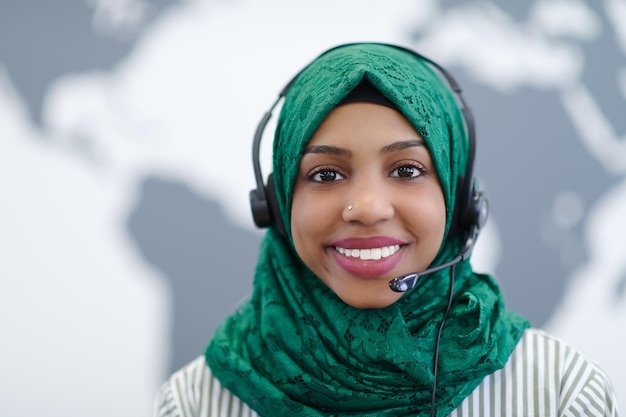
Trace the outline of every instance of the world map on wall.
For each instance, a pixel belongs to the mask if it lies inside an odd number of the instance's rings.
[[[618,387],[626,387],[626,364],[610,339],[626,325],[626,117],[626,1],[539,0],[530,2],[476,1],[402,1],[383,7],[376,2],[346,1],[341,8],[328,0],[306,9],[286,1],[250,2],[105,0],[42,2],[9,0],[0,5],[0,190],[3,196],[0,225],[0,323],[11,342],[0,357],[0,385],[9,395],[0,399],[0,415],[149,415],[153,395],[166,375],[201,354],[216,325],[249,294],[261,233],[252,227],[246,195],[254,186],[250,155],[251,138],[257,123],[288,79],[317,53],[340,42],[369,40],[403,43],[433,58],[454,72],[478,121],[478,175],[491,200],[491,218],[475,252],[475,267],[495,274],[512,309],[580,346],[606,366]],[[102,391],[112,399],[103,403]]]

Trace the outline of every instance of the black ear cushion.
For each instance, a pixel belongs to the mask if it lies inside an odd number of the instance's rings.
[[[487,194],[483,191],[476,190],[473,178],[468,182],[464,182],[464,178],[460,176],[459,181],[460,187],[458,188],[457,203],[455,210],[453,224],[453,230],[455,234],[459,234],[463,236],[471,234],[473,229],[480,230],[485,224],[487,220],[489,208]]]
[[[470,196],[470,189],[468,189],[468,184],[464,181],[465,177],[460,176],[458,180],[456,200],[455,208],[453,213],[452,234],[465,236],[471,228],[471,220],[472,215],[470,206],[468,205],[471,203]]]
[[[488,209],[489,209],[487,196],[485,192],[481,191],[473,190],[471,196],[468,200],[467,203],[459,214],[459,222],[458,226],[461,230],[459,231],[467,231],[473,228],[482,229],[486,222],[488,217]]]
[[[278,205],[274,183],[273,174],[269,174],[266,190],[266,194],[267,196],[270,215],[271,215],[272,223],[280,234],[286,237],[286,230],[284,225],[282,219]]]
[[[250,204],[253,220],[257,227],[262,228],[269,227],[272,223],[271,213],[267,201],[262,194],[261,190],[255,189],[249,193]]]
[[[489,212],[489,205],[487,195],[484,191],[474,191],[473,193],[471,207],[470,209],[472,217],[471,221],[473,225],[479,229],[479,230],[483,228],[487,221],[488,216]]]
[[[261,190],[257,189],[251,190],[249,194],[250,204],[253,220],[256,226],[260,228],[264,228],[274,226],[280,234],[286,237],[286,232],[278,206],[275,189],[273,174],[269,174],[267,185]]]

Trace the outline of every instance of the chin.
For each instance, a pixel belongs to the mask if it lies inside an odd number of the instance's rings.
[[[340,297],[343,302],[355,308],[360,309],[380,309],[385,308],[395,303],[402,295],[395,296],[395,294],[389,297],[375,297],[371,298],[365,297]]]

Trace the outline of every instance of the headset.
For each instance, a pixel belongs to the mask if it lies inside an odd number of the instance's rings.
[[[480,230],[486,222],[488,215],[488,200],[485,192],[477,189],[474,178],[474,166],[476,147],[476,135],[473,115],[466,103],[459,85],[449,72],[439,64],[419,53],[403,46],[388,44],[380,44],[401,50],[429,64],[445,80],[456,99],[463,117],[469,141],[468,158],[464,175],[459,178],[455,208],[453,214],[452,233],[462,235],[465,243],[461,252],[462,259],[466,259],[471,253]],[[261,140],[265,129],[274,109],[285,96],[294,82],[308,66],[295,75],[280,92],[277,98],[262,118],[256,129],[253,141],[252,152],[252,159],[256,184],[256,189],[250,191],[249,197],[253,220],[257,227],[262,228],[274,226],[281,235],[286,236],[286,230],[279,212],[274,183],[273,174],[269,175],[266,185],[264,182],[259,160]],[[330,51],[352,45],[358,45],[358,43],[350,43],[336,46],[322,53],[313,62]]]

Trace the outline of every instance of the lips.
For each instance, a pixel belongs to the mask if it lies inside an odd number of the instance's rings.
[[[373,237],[371,238],[349,238],[334,242],[329,249],[332,255],[339,266],[351,274],[366,277],[372,277],[381,276],[387,274],[397,265],[401,258],[401,249],[404,242],[394,238],[386,237]]]

